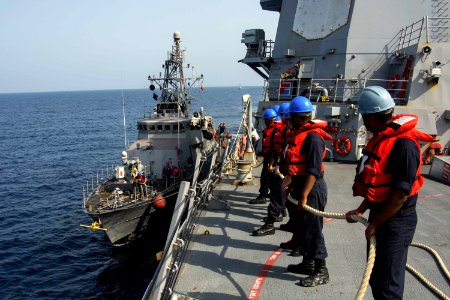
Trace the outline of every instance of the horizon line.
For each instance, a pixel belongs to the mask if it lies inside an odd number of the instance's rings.
[[[7,92],[0,92],[0,95],[9,94],[21,94],[42,93],[49,93],[68,92],[83,92],[104,91],[111,91],[132,90],[141,90],[141,89],[145,90],[149,88],[126,88],[122,89],[114,88],[106,88],[104,89],[97,89],[75,90],[61,90],[39,91],[29,91]],[[264,87],[264,85],[258,86],[260,85],[232,85],[230,86],[209,86],[206,88],[229,88],[238,87],[236,88],[243,87],[241,88],[250,87]]]

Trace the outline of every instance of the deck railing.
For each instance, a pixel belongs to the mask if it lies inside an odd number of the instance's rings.
[[[304,96],[308,98],[313,102],[347,102],[356,101],[362,89],[368,86],[378,85],[386,88],[391,94],[397,104],[406,104],[407,100],[408,80],[397,80],[357,78],[342,78],[324,79],[312,78],[310,79],[286,79],[268,80],[265,85],[266,87],[266,97],[263,99],[269,99],[273,101],[288,101],[297,96]]]

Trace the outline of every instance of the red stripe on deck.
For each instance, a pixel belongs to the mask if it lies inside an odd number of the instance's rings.
[[[279,257],[284,252],[281,248],[276,251],[268,258],[253,284],[252,288],[249,292],[247,299],[256,300],[259,298],[259,295],[264,283],[266,277],[271,268],[275,263]],[[441,197],[450,196],[450,194],[436,194],[432,195],[426,195],[417,197],[420,199],[426,198]],[[322,223],[326,224],[334,220],[333,218],[326,218]]]
[[[267,259],[263,268],[258,275],[252,286],[251,290],[249,292],[247,300],[248,299],[253,299],[251,300],[258,299],[258,298],[266,277],[271,268],[277,260],[281,255],[283,251],[281,248],[276,251]]]
[[[420,199],[426,198],[441,197],[450,196],[450,194],[435,194],[433,195],[427,195],[417,197]]]
[[[333,218],[326,218],[325,220],[324,218],[323,224],[326,224],[334,220]]]

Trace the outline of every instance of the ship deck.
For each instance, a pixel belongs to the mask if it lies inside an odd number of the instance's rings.
[[[291,233],[279,230],[273,235],[258,237],[251,236],[251,232],[263,224],[262,219],[267,213],[267,205],[252,205],[247,202],[258,195],[260,168],[253,169],[254,181],[244,185],[234,185],[234,176],[225,177],[215,189],[215,200],[227,201],[231,209],[206,209],[200,215],[176,283],[173,290],[176,295],[197,299],[296,299],[300,298],[321,299],[352,299],[357,293],[366,263],[366,242],[364,236],[364,226],[360,224],[349,224],[342,220],[324,219],[324,236],[329,255],[326,262],[331,276],[328,284],[306,289],[298,285],[299,279],[303,276],[287,272],[286,268],[288,264],[298,264],[302,257],[291,257],[288,252],[280,252],[279,244],[290,239]],[[419,221],[413,241],[429,245],[437,251],[447,266],[450,259],[449,213],[450,209],[450,186],[426,178],[417,207]],[[355,164],[327,163],[325,179],[328,186],[328,203],[325,209],[330,212],[343,212],[356,208],[362,199],[351,197],[351,187]],[[434,259],[427,251],[410,246],[408,263],[419,271],[446,294],[450,296],[450,284],[441,274]],[[431,299],[437,297],[411,274],[406,272],[404,299]],[[373,299],[369,287],[364,299]],[[287,217],[282,223],[276,223],[276,228],[287,221]]]

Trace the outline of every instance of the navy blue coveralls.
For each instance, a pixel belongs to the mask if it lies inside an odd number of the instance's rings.
[[[268,165],[270,160],[270,158],[265,156],[263,162],[263,166],[260,177],[260,183],[259,196],[264,197],[269,197],[270,192],[270,188],[271,174],[268,169]]]
[[[280,216],[284,208],[284,204],[283,201],[281,188],[282,182],[282,178],[274,172],[270,172],[266,171],[271,175],[268,176],[269,180],[270,196],[270,202],[268,206],[268,213],[269,221],[275,221],[276,218]],[[271,142],[273,147],[273,145],[275,135],[279,130],[277,127],[272,133]],[[278,159],[278,154],[274,150],[272,156]]]
[[[327,186],[323,178],[322,165],[322,158],[325,147],[325,143],[323,139],[315,133],[309,133],[305,139],[299,152],[307,157],[307,171],[316,177],[316,181],[312,189],[307,197],[307,204],[311,207],[324,212],[327,201]],[[323,226],[323,218],[302,210],[297,210],[297,221],[296,228],[293,234],[293,240],[299,243],[305,253],[305,258],[325,260],[328,255],[322,230]],[[296,199],[300,199],[299,194],[304,184],[305,176],[292,176],[293,187],[292,196]]]
[[[413,195],[407,199],[400,210],[391,218],[376,228],[376,257],[374,267],[371,275],[370,282],[372,293],[375,299],[402,299],[404,288],[404,281],[407,258],[408,248],[413,239],[417,222],[416,203],[419,195]],[[409,194],[416,179],[416,173],[419,166],[420,158],[420,153],[414,142],[408,139],[403,139],[399,138],[395,142],[388,158],[387,168],[385,172],[391,174],[393,179],[392,188],[403,190]],[[369,222],[373,219],[380,209],[383,203],[369,203]]]
[[[272,182],[274,178],[275,177],[273,172],[269,172],[268,167],[269,164],[272,157],[272,153],[270,154],[266,154],[264,155],[263,166],[261,173],[260,179],[260,183],[259,196],[264,197],[269,197],[272,189],[273,187]],[[273,140],[275,135],[278,130],[278,128],[274,128],[271,134],[271,145],[273,145]]]

